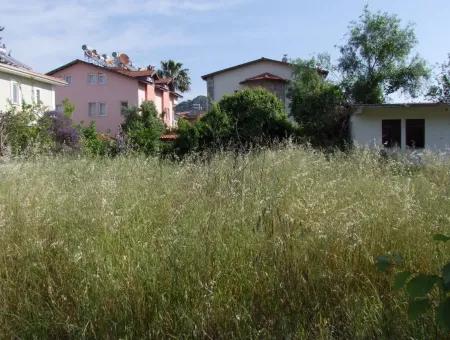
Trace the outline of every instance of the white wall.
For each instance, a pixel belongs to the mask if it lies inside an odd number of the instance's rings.
[[[259,62],[221,73],[217,74],[213,76],[214,86],[214,101],[219,101],[225,94],[232,94],[246,86],[241,85],[240,82],[252,77],[259,75],[266,72],[270,73],[288,80],[292,79],[293,71],[293,67],[286,63],[287,64],[276,63],[268,61]],[[288,104],[286,100],[287,108]]]
[[[401,145],[404,150],[406,142],[405,119],[425,119],[425,148],[435,151],[447,149],[450,149],[450,114],[449,107],[441,106],[431,106],[429,107],[412,107],[367,109],[360,113],[353,114],[351,118],[351,132],[353,141],[356,145],[373,147],[377,146],[382,147],[382,120],[387,119],[401,119]]]
[[[6,110],[10,107],[8,101],[11,100],[11,82],[14,81],[18,83],[20,87],[21,97],[22,100],[29,104],[32,104],[32,89],[40,89],[40,98],[44,106],[50,110],[55,110],[55,97],[53,87],[53,85],[22,77],[17,75],[13,75],[1,72],[0,73],[0,111]]]

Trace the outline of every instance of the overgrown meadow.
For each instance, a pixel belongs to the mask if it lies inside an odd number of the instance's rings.
[[[423,166],[382,158],[370,152],[357,151],[347,154],[326,155],[304,148],[288,146],[240,155],[221,153],[205,161],[174,162],[135,156],[121,156],[114,158],[58,157],[0,163],[0,338],[256,338],[321,339],[417,339],[446,337],[437,329],[432,312],[412,322],[407,318],[407,295],[392,288],[393,273],[380,273],[375,266],[376,256],[384,254],[401,254],[404,260],[403,267],[414,272],[435,273],[449,259],[449,244],[436,244],[431,235],[450,231],[450,163],[431,159]]]

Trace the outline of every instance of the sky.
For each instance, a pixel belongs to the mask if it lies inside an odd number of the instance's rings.
[[[262,57],[281,59],[284,53],[290,58],[307,58],[326,51],[335,61],[339,55],[337,46],[344,44],[349,22],[358,19],[366,3],[372,11],[380,10],[398,15],[405,24],[413,22],[419,42],[415,51],[433,65],[444,62],[450,50],[450,26],[448,20],[450,13],[450,0],[374,0],[370,1],[350,0],[228,0],[26,0],[20,1],[0,0],[0,26],[7,27],[1,36],[15,58],[27,64],[37,71],[45,73],[77,58],[83,59],[81,47],[85,43],[101,53],[126,52],[136,66],[159,65],[161,60],[173,59],[182,63],[189,69],[192,80],[192,90],[183,96],[187,99],[206,93],[206,85],[200,76],[220,69]]]

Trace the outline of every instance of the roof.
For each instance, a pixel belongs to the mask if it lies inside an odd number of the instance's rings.
[[[94,67],[100,69],[104,71],[107,71],[127,77],[133,79],[141,81],[144,81],[141,79],[137,79],[140,77],[145,77],[144,73],[150,73],[151,70],[138,71],[120,70],[113,68],[104,67],[78,59],[73,60],[73,61],[68,63],[48,72],[47,71],[47,75],[52,75],[60,71],[68,68],[74,65],[78,64],[82,64]]]
[[[220,70],[207,74],[202,76],[202,79],[205,80],[210,77],[215,75],[233,70],[243,67],[262,62],[269,62],[284,65],[289,67],[293,67],[293,64],[273,59],[263,57],[261,58],[244,63]]]
[[[156,71],[152,69],[141,70],[135,71],[126,70],[118,68],[111,68],[110,70],[135,78],[142,77],[146,77],[150,76],[151,77],[155,75],[156,75]]]
[[[61,79],[54,77],[35,72],[28,69],[23,68],[10,65],[6,64],[0,63],[0,72],[21,76],[25,78],[32,79],[45,83],[55,85],[67,85],[67,83]]]
[[[32,68],[25,64],[12,57],[8,54],[6,54],[6,51],[4,47],[2,48],[0,45],[0,63],[9,65],[14,66],[20,68],[26,69],[31,71],[33,69]]]
[[[261,74],[254,77],[249,78],[244,80],[245,81],[240,82],[241,84],[249,82],[267,80],[283,82],[288,82],[288,80],[278,76],[274,75],[270,73],[266,72],[266,73]]]
[[[176,134],[170,133],[172,134],[165,134],[160,137],[160,140],[163,141],[173,141],[177,139],[178,137],[178,135]]]
[[[379,109],[394,108],[408,108],[433,107],[450,108],[450,104],[445,103],[427,102],[424,102],[420,103],[399,103],[377,104],[362,104],[354,105],[355,109],[355,114],[362,114],[364,109],[369,108]]]
[[[376,104],[358,104],[354,106],[359,107],[365,108],[364,107],[372,108],[381,107],[379,108],[398,107],[427,107],[446,106],[450,106],[450,104],[443,103],[429,102],[424,102],[420,103],[396,103]]]

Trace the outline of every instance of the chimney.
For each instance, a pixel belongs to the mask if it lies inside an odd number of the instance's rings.
[[[286,54],[284,54],[282,60],[282,62],[287,63],[288,61],[288,55]]]

